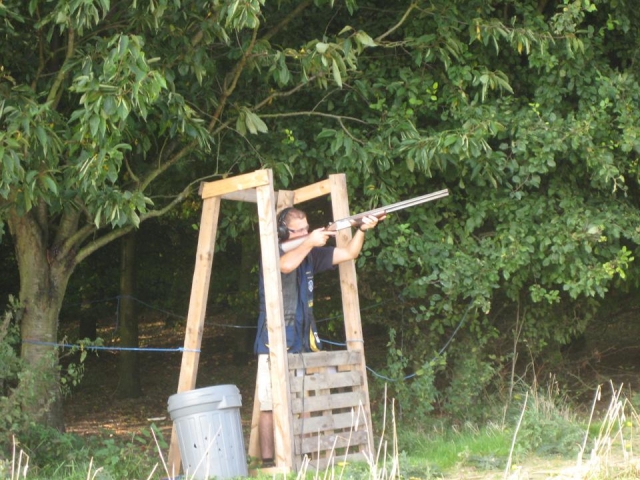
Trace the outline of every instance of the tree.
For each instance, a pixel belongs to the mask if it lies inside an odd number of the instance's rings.
[[[119,323],[118,327],[121,339],[120,346],[127,348],[137,348],[139,339],[138,332],[138,320],[136,316],[136,308],[134,295],[136,294],[136,279],[137,275],[135,262],[136,256],[136,232],[134,230],[122,238],[120,265],[120,298],[118,304],[119,309],[118,314]],[[123,398],[135,398],[140,396],[142,392],[140,378],[138,351],[132,350],[126,350],[120,353],[118,370],[120,379],[117,394]]]
[[[580,0],[520,2],[468,0],[455,2],[361,2],[355,16],[338,24],[346,31],[367,32],[370,46],[358,59],[358,70],[340,84],[330,85],[326,93],[310,95],[291,112],[262,113],[260,118],[289,132],[289,160],[300,184],[334,171],[346,171],[357,206],[371,207],[448,186],[452,196],[427,207],[412,209],[390,219],[365,245],[377,259],[360,278],[372,300],[392,302],[380,321],[391,330],[389,372],[401,379],[407,370],[418,373],[411,382],[394,385],[416,416],[433,407],[439,397],[441,407],[455,413],[468,413],[468,404],[505,371],[514,372],[522,347],[547,369],[561,346],[585,330],[612,289],[636,289],[638,277],[632,264],[638,241],[638,83],[633,53],[637,47],[637,13],[629,3]],[[457,336],[444,355],[437,353],[455,331]],[[312,29],[315,21],[306,17],[305,25]],[[325,116],[340,120],[327,125]],[[290,121],[304,114],[306,122]]]
[[[44,372],[38,396],[46,400],[58,392],[56,359],[51,347],[57,343],[57,318],[69,279],[76,266],[96,250],[133,230],[144,220],[161,216],[188,197],[201,169],[210,178],[274,163],[254,156],[255,149],[243,136],[268,130],[253,110],[316,85],[311,80],[324,84],[355,61],[356,51],[364,47],[356,36],[347,41],[354,48],[317,56],[329,45],[315,40],[316,49],[304,56],[297,53],[300,38],[294,46],[271,46],[270,41],[297,15],[314,5],[311,1],[283,2],[282,6],[262,13],[260,1],[240,2],[150,0],[132,3],[103,0],[63,0],[56,2],[30,1],[5,1],[0,6],[3,21],[0,30],[5,46],[0,55],[0,156],[3,164],[0,185],[0,212],[15,245],[20,278],[20,300],[24,306],[22,318],[22,356],[28,364]],[[60,409],[52,410],[49,421],[60,424]],[[292,75],[288,64],[299,65],[300,70]]]
[[[627,2],[564,1],[520,2],[478,1],[415,3],[405,23],[385,37],[380,23],[362,26],[380,46],[359,60],[360,72],[351,92],[364,102],[334,102],[336,114],[357,117],[367,123],[348,130],[326,129],[318,135],[332,154],[342,159],[336,168],[357,170],[348,177],[375,200],[401,197],[449,186],[452,196],[428,208],[409,210],[367,243],[370,248],[379,239],[380,250],[376,263],[384,275],[375,291],[379,298],[389,298],[391,280],[402,297],[395,314],[387,314],[383,322],[395,332],[389,348],[392,372],[400,378],[409,370],[418,374],[410,384],[398,383],[396,388],[417,416],[434,406],[436,397],[449,412],[469,414],[468,403],[516,360],[519,348],[528,348],[533,358],[549,362],[551,348],[584,331],[612,287],[634,288],[638,277],[631,265],[638,239],[637,167],[638,157],[638,79],[632,53],[637,46],[636,13]],[[455,331],[458,336],[443,356],[437,353]],[[434,379],[443,387],[437,396]]]
[[[23,357],[33,366],[46,356],[56,339],[56,319],[70,274],[91,253],[135,228],[141,221],[160,216],[188,197],[197,179],[267,167],[275,170],[281,188],[307,184],[334,172],[346,172],[355,208],[373,206],[448,186],[451,198],[394,216],[366,245],[377,256],[373,273],[361,280],[372,298],[402,295],[406,315],[387,315],[384,322],[391,330],[390,371],[416,370],[415,382],[397,387],[399,393],[410,389],[417,405],[432,406],[437,374],[447,399],[442,405],[453,411],[477,395],[514,359],[523,340],[540,356],[548,343],[561,343],[585,328],[594,310],[613,285],[627,283],[638,234],[637,175],[639,90],[633,58],[637,47],[637,12],[624,1],[558,0],[525,1],[464,0],[335,2],[319,0],[268,2],[154,0],[112,3],[107,0],[11,1],[0,3],[1,33],[7,47],[0,54],[0,155],[2,159],[0,210],[16,248],[23,306]],[[466,323],[444,358],[432,359],[463,317]],[[398,353],[403,332],[407,349]]]

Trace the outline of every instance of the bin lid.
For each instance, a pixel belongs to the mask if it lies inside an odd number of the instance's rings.
[[[241,396],[238,388],[234,385],[219,385],[191,390],[171,395],[168,400],[168,412],[187,407],[204,404],[220,403],[218,409],[233,407],[241,407]]]

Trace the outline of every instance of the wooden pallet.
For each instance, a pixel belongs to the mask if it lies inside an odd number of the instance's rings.
[[[368,431],[368,410],[365,379],[361,370],[362,360],[362,351],[318,352],[288,355],[289,377],[291,397],[291,412],[293,420],[294,453],[295,463],[299,468],[306,455],[309,459],[309,466],[319,471],[346,461],[365,461],[369,449],[371,432]]]

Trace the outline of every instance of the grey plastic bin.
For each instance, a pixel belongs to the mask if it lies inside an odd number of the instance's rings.
[[[168,400],[168,410],[176,429],[183,468],[186,478],[202,480],[214,477],[220,478],[243,477],[248,476],[245,450],[240,416],[241,398],[238,388],[234,385],[221,385],[188,391],[172,395]]]

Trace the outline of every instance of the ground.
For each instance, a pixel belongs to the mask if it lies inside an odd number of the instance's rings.
[[[117,396],[118,376],[118,356],[114,351],[101,351],[87,357],[85,378],[65,401],[65,423],[68,431],[84,435],[100,434],[106,431],[123,436],[133,435],[153,424],[159,427],[167,441],[170,437],[172,423],[167,410],[167,399],[177,391],[182,354],[178,352],[140,352],[143,396],[133,399],[122,399]],[[232,321],[222,315],[206,319],[197,379],[197,388],[231,383],[240,389],[243,401],[241,412],[245,439],[247,443],[253,405],[256,365],[252,355],[235,356],[242,335],[239,330],[228,326]],[[639,347],[635,345],[635,336],[622,331],[614,325],[612,332],[621,339],[616,345],[598,349],[590,341],[588,346],[581,345],[575,355],[575,361],[580,362],[587,375],[605,385],[603,392],[608,393],[607,381],[617,388],[621,385],[630,392],[638,377],[635,368]],[[184,344],[184,324],[172,324],[165,319],[151,315],[140,320],[140,341],[142,347],[176,349]],[[534,465],[517,465],[511,478],[583,478],[579,472],[584,466],[577,465],[575,460],[537,460]],[[501,468],[494,471],[457,471],[457,478],[505,478]],[[115,338],[113,318],[106,318],[99,326],[99,335],[110,345],[109,338]],[[611,332],[594,332],[596,337],[601,338]],[[588,394],[593,397],[593,390]]]
[[[87,356],[84,379],[65,401],[65,420],[67,431],[82,434],[95,434],[108,430],[119,435],[134,434],[153,423],[159,427],[168,441],[172,424],[167,409],[167,399],[177,391],[182,356],[180,352],[139,352],[142,390],[142,397],[122,400],[117,394],[118,380],[118,358],[116,352],[104,350]],[[232,353],[237,342],[237,330],[216,326],[216,322],[225,322],[222,318],[207,320],[205,325],[197,379],[197,388],[216,385],[233,384],[240,389],[243,401],[242,412],[244,427],[248,427],[253,401],[256,365],[252,355],[239,358]],[[140,323],[140,346],[151,348],[172,349],[184,346],[184,325],[169,325],[162,319],[154,318]],[[113,324],[112,319],[105,319],[98,333],[108,340]]]

